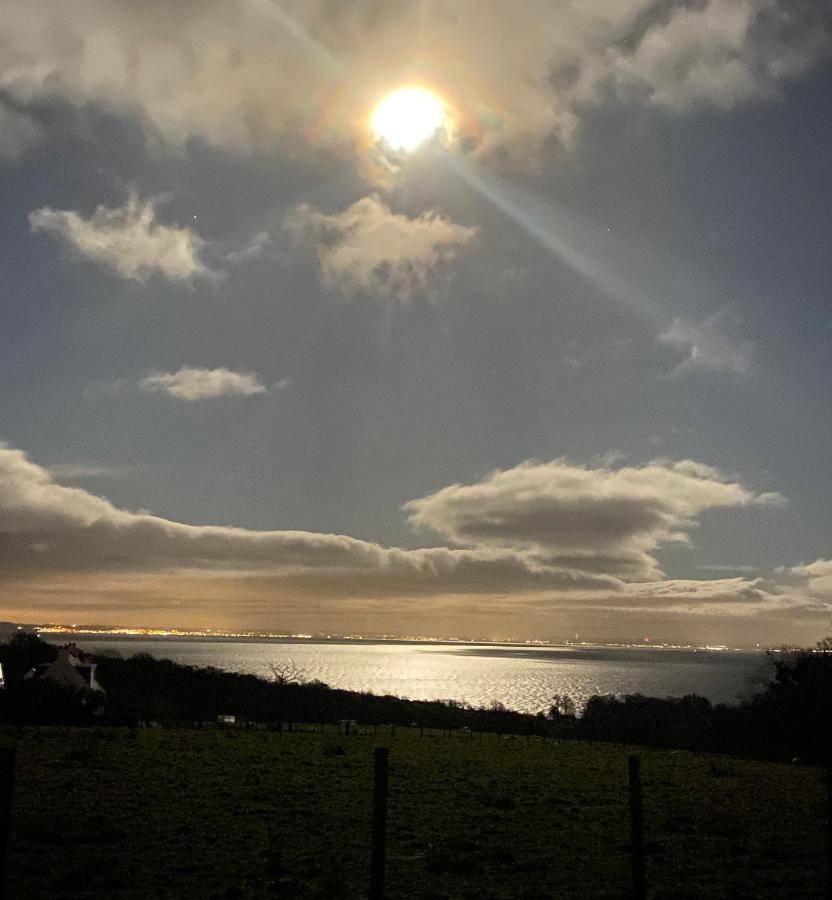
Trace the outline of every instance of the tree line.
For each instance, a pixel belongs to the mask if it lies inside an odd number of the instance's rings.
[[[741,755],[766,759],[826,763],[830,754],[829,724],[832,719],[832,639],[827,639],[811,650],[785,651],[769,654],[769,679],[751,699],[737,704],[713,704],[703,697],[592,696],[579,716],[570,697],[555,694],[548,712],[531,715],[510,710],[499,704],[481,708],[454,701],[415,701],[393,696],[335,689],[316,681],[308,682],[290,665],[273,669],[271,679],[206,667],[187,666],[141,654],[128,658],[99,655],[97,678],[106,691],[105,715],[97,714],[89,699],[43,680],[25,681],[24,674],[36,665],[53,660],[58,649],[32,634],[18,634],[0,649],[7,688],[0,693],[0,724],[66,724],[97,723],[119,725],[150,721],[166,725],[192,725],[226,715],[279,727],[292,723],[334,723],[349,719],[365,725],[413,725],[435,729],[466,729],[495,733],[586,739]]]

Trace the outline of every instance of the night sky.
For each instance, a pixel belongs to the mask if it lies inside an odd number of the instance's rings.
[[[665,640],[747,646],[816,641],[832,622],[832,330],[829,307],[832,278],[832,10],[818,0],[533,0],[134,2],[8,0],[0,23],[0,246],[0,618],[25,621],[528,639]],[[440,106],[443,122],[409,150],[372,126],[376,104],[400,87],[417,87]]]

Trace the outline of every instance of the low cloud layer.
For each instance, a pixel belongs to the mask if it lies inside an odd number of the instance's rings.
[[[756,493],[697,463],[654,463],[641,467],[589,469],[561,462],[527,464],[489,476],[475,485],[455,485],[406,505],[415,525],[434,528],[462,546],[400,549],[336,534],[191,525],[119,508],[82,488],[63,485],[19,450],[0,445],[0,585],[10,609],[50,610],[71,609],[99,617],[103,609],[170,621],[182,616],[211,615],[214,620],[267,628],[288,615],[295,624],[319,617],[339,623],[344,615],[378,623],[397,617],[400,631],[430,615],[468,626],[470,633],[485,633],[512,610],[533,626],[550,615],[569,621],[616,612],[619,629],[648,615],[697,618],[721,611],[742,618],[817,605],[804,588],[808,578],[827,578],[832,565],[817,563],[789,574],[799,584],[792,592],[757,579],[666,580],[649,552],[662,543],[682,540],[705,509],[781,504],[779,495]]]
[[[139,381],[140,390],[151,393],[162,393],[183,401],[195,401],[228,396],[252,396],[266,393],[267,389],[256,374],[245,372],[236,372],[223,367],[212,369],[183,366],[176,373],[154,372]]]
[[[653,581],[663,576],[653,552],[664,543],[686,543],[699,515],[709,509],[782,504],[785,499],[774,493],[759,494],[725,478],[718,470],[692,461],[650,463],[643,467],[585,468],[560,460],[547,463],[529,462],[512,469],[492,473],[476,484],[448,486],[427,497],[406,503],[410,523],[420,529],[430,529],[460,545],[522,548],[550,564],[591,571],[603,571],[627,581]]]
[[[806,591],[813,600],[820,601],[832,605],[832,559],[820,559],[811,563],[798,566],[786,570],[788,574],[795,577],[805,585]]]
[[[547,139],[571,143],[587,110],[613,98],[679,111],[704,104],[727,110],[739,103],[778,95],[783,84],[804,74],[829,49],[829,5],[811,0],[636,0],[555,4],[541,0],[515,4],[494,0],[448,0],[442,3],[368,0],[337,4],[316,0],[244,0],[138,6],[128,0],[43,0],[35,17],[25,0],[5,3],[0,42],[5,49],[0,69],[0,88],[23,106],[57,98],[80,107],[91,103],[141,119],[171,142],[182,142],[194,136],[243,153],[270,144],[283,133],[301,134],[314,143],[343,148],[362,141],[356,123],[381,93],[400,82],[425,79],[455,107],[462,137],[485,155],[521,158],[536,154]]]
[[[448,272],[448,265],[466,245],[474,240],[478,229],[454,223],[438,213],[424,213],[413,219],[392,212],[376,195],[361,199],[339,214],[328,215],[306,204],[301,204],[288,214],[283,226],[293,239],[310,243],[316,248],[322,279],[327,287],[352,295],[361,293],[407,300],[417,293],[432,292]]]
[[[216,277],[199,257],[204,242],[191,228],[160,224],[155,220],[156,209],[153,199],[142,200],[132,192],[123,206],[112,208],[99,205],[90,217],[86,218],[76,211],[41,208],[30,213],[29,220],[33,231],[48,233],[58,238],[79,258],[89,260],[114,272],[123,278],[143,283],[155,275],[160,275],[172,281],[189,281],[195,278]]]
[[[20,451],[3,446],[0,450],[0,578],[38,577],[49,572],[106,572],[201,573],[207,577],[280,576],[282,581],[300,588],[308,582],[321,588],[333,583],[341,596],[426,595],[467,591],[489,593],[543,588],[616,590],[617,580],[598,574],[571,572],[549,566],[525,553],[509,550],[455,550],[442,547],[417,550],[390,548],[346,536],[295,531],[255,531],[239,528],[187,525],[147,514],[125,511],[82,489],[57,484],[49,471],[33,463]]]

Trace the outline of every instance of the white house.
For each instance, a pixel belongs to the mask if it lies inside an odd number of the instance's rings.
[[[103,694],[104,690],[96,680],[95,673],[97,665],[94,658],[80,650],[73,642],[59,648],[55,661],[49,663],[45,663],[35,667],[25,676],[23,680],[42,679],[48,679],[68,687],[83,691],[91,691]]]

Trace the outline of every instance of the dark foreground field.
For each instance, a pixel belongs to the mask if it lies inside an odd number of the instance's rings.
[[[629,890],[627,748],[600,744],[511,740],[455,734],[452,738],[400,728],[397,736],[253,732],[43,728],[0,733],[0,745],[18,744],[18,773],[9,872],[10,897],[200,898],[205,897],[365,897],[368,882],[373,746],[390,746],[388,896],[425,898],[626,897]],[[820,897],[824,888],[824,788],[820,773],[814,769],[672,752],[642,751],[650,895],[657,897]]]

